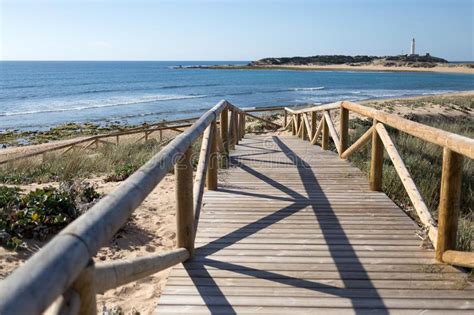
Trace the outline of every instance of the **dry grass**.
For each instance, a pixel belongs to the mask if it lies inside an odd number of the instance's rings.
[[[442,148],[398,131],[392,128],[387,128],[394,143],[412,177],[432,214],[436,219],[439,200],[442,159]],[[474,213],[474,164],[472,160],[465,158],[463,166],[463,175],[461,191],[461,217],[458,235],[458,248],[464,250],[472,250],[472,240],[474,233],[473,217]],[[411,210],[411,202],[396,171],[386,153],[384,157],[383,180],[383,191],[402,208],[406,210]],[[470,137],[474,137],[474,121],[471,117],[459,118],[454,122],[449,117],[425,117],[413,116],[412,119],[431,126]],[[370,161],[370,142],[351,156],[350,161],[366,173],[369,173]],[[351,132],[351,141],[358,139],[372,123],[358,118],[350,121]]]

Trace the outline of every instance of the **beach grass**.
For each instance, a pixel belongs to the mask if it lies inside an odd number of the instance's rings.
[[[92,151],[85,149],[72,150],[66,153],[56,152],[48,152],[43,155],[30,158],[20,159],[6,164],[0,167],[0,182],[6,184],[19,184],[42,183],[73,180],[79,178],[88,178],[94,176],[106,175],[108,179],[112,181],[125,179],[147,161],[162,148],[163,144],[154,139],[145,142],[135,143],[124,143],[117,145],[102,145]]]
[[[387,128],[391,137],[407,168],[425,201],[427,206],[436,219],[439,202],[442,163],[442,148],[391,128]],[[473,250],[472,243],[474,232],[474,162],[469,159],[464,159],[463,168],[463,176],[461,190],[461,215],[458,234],[458,245],[460,250]],[[413,213],[410,200],[394,167],[386,153],[385,152],[383,164],[383,191],[398,205],[409,213]],[[441,129],[470,137],[474,137],[474,120],[471,116],[453,118],[441,115],[435,117],[431,116],[414,115],[410,119]],[[368,175],[370,167],[370,142],[350,156],[350,161]],[[369,127],[373,123],[357,118],[350,121],[350,133],[351,141],[358,139]]]

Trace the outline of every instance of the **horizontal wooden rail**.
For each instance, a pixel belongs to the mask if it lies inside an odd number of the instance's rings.
[[[322,105],[318,105],[313,107],[300,109],[301,110],[296,110],[286,107],[285,108],[286,111],[292,114],[299,114],[313,112],[325,111],[328,110],[339,109],[341,105],[341,102],[337,102],[335,103],[328,104]]]
[[[95,269],[95,287],[96,293],[103,293],[109,290],[148,276],[173,266],[186,260],[191,256],[185,248],[179,248],[169,252],[145,256],[132,259],[114,261],[107,263],[98,264]]]
[[[247,113],[258,112],[277,111],[281,111],[285,109],[285,107],[283,106],[272,106],[270,107],[259,107],[247,108],[243,108],[241,109],[242,111]]]
[[[225,101],[221,101],[205,114],[188,129],[173,140],[144,165],[127,179],[114,191],[106,196],[90,209],[65,228],[22,266],[14,271],[10,276],[0,282],[0,314],[38,314],[42,312],[60,295],[70,287],[100,248],[108,243],[113,236],[128,220],[134,209],[139,205],[164,177],[177,161],[188,149],[191,145],[218,116],[223,111],[230,105]]]
[[[441,261],[461,266],[472,267],[473,254],[455,251],[460,199],[463,156],[474,159],[474,139],[469,138],[415,122],[365,106],[345,101],[296,110],[286,107],[285,111],[291,115],[290,122],[286,127],[291,129],[293,135],[301,137],[302,131],[311,129],[314,134],[310,136],[311,144],[316,144],[321,133],[322,135],[321,146],[323,150],[328,150],[329,134],[334,142],[340,158],[345,159],[366,143],[372,138],[372,150],[370,163],[370,190],[378,191],[382,190],[383,171],[383,149],[385,148],[422,224],[428,232],[428,236],[436,250],[436,258]],[[433,218],[387,131],[385,125],[389,126],[425,141],[441,146],[444,150],[438,218],[438,224]],[[373,126],[350,146],[348,142],[349,134],[349,112],[353,112],[373,120]],[[340,109],[340,134],[338,135],[329,112]],[[300,120],[301,115],[305,115],[311,113],[311,125],[305,118]],[[318,125],[315,115],[318,111],[323,113]]]
[[[95,293],[105,291],[152,274],[186,260],[193,255],[195,232],[198,223],[205,183],[210,191],[217,188],[217,147],[220,142],[225,157],[228,153],[224,144],[237,143],[245,134],[245,116],[253,116],[223,100],[201,116],[193,125],[185,124],[124,131],[81,139],[80,143],[99,144],[100,139],[119,135],[145,132],[145,140],[152,132],[183,127],[191,127],[179,135],[126,180],[114,191],[103,198],[94,206],[70,224],[25,263],[4,280],[0,282],[0,314],[39,314],[54,302],[54,308],[59,315],[69,313],[96,314]],[[109,243],[115,233],[126,223],[133,212],[164,177],[174,165],[175,169],[176,183],[177,249],[167,253],[142,257],[130,260],[116,261],[95,266],[92,259],[101,247]],[[201,136],[203,137],[195,180],[191,162],[192,144]],[[229,126],[227,116],[229,109],[232,113]],[[216,128],[220,117],[220,133]],[[73,146],[80,142],[75,142],[66,146]],[[76,303],[80,303],[79,311]]]
[[[40,150],[36,150],[32,152],[14,156],[1,160],[0,161],[0,165],[20,159],[27,158],[39,155],[58,150],[65,149],[69,150],[73,147],[84,143],[91,142],[83,148],[87,148],[95,144],[102,139],[142,133],[145,132],[145,129],[141,129],[139,130],[131,130],[121,131],[105,134],[91,136],[77,140],[68,142],[64,144],[55,146],[48,147],[44,149]],[[184,128],[189,127],[193,124],[182,124],[178,125],[158,127],[146,129],[149,135],[151,132],[158,131],[168,130],[178,128]],[[8,154],[2,153],[8,156]]]
[[[373,119],[399,130],[428,142],[430,142],[463,155],[471,159],[474,159],[474,139],[469,138],[415,122],[400,117],[394,114],[389,114],[382,111],[371,108],[350,102],[343,101],[341,106],[349,110],[359,114]]]
[[[442,261],[449,264],[465,267],[470,268],[474,268],[474,252],[467,252],[452,250],[448,250],[443,253],[442,257]]]

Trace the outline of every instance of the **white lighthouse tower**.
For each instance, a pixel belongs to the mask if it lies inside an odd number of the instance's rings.
[[[414,55],[416,54],[415,51],[415,38],[413,38],[412,41],[411,46],[410,55]]]

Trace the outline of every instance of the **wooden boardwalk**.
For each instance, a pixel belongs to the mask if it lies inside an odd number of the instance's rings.
[[[287,314],[295,313],[328,314],[446,314],[457,313],[474,314],[474,289],[466,275],[453,267],[435,263],[433,251],[421,248],[421,240],[416,234],[418,226],[383,193],[369,191],[366,177],[356,168],[341,159],[335,154],[288,135],[252,135],[245,138],[231,154],[232,168],[221,171],[219,190],[206,192],[196,239],[196,251],[193,259],[173,268],[156,310],[158,314],[175,313],[221,313],[225,314],[246,313]]]

